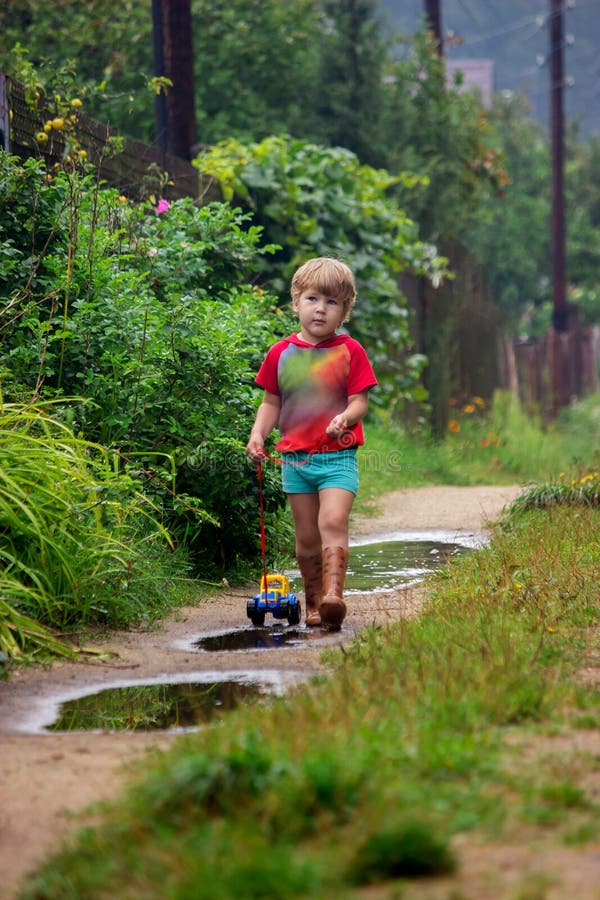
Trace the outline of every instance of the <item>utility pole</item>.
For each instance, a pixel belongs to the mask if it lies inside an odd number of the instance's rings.
[[[443,46],[442,21],[441,4],[441,0],[425,0],[425,12],[429,25],[429,27],[434,36],[439,54],[443,56],[444,51]]]
[[[563,0],[549,0],[550,12],[549,24],[550,36],[550,76],[551,80],[550,99],[551,175],[551,262],[553,309],[552,361],[553,409],[555,414],[568,403],[566,379],[566,348],[562,336],[569,328],[568,306],[566,301],[565,226],[564,197],[564,111],[563,107],[564,75],[563,49],[564,45]]]
[[[568,314],[566,300],[565,243],[564,190],[564,111],[563,107],[564,75],[563,49],[564,43],[563,0],[550,0],[550,66],[551,80],[550,103],[552,179],[552,215],[551,230],[553,305],[553,324],[556,331],[563,332],[568,329]]]
[[[416,313],[418,332],[418,344],[419,350],[423,355],[428,356],[430,347],[433,343],[431,317],[428,299],[428,286],[424,276],[419,276],[417,280],[416,289]],[[424,9],[427,27],[433,38],[437,52],[441,58],[440,75],[443,79],[443,58],[444,54],[442,28],[441,0],[424,0]],[[439,412],[436,416],[437,421],[432,423],[437,433],[441,434],[445,431],[446,421],[441,422]],[[425,385],[429,388],[429,367],[425,368],[424,379]]]

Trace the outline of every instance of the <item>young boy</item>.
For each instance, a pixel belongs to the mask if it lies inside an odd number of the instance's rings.
[[[336,334],[336,330],[347,320],[356,298],[354,277],[347,265],[337,259],[322,257],[309,260],[295,272],[291,285],[292,306],[299,320],[300,330],[275,344],[266,355],[256,378],[264,393],[247,446],[247,453],[252,460],[264,459],[264,442],[277,424],[281,437],[276,448],[283,453],[283,487],[289,501],[295,526],[297,559],[304,586],[307,625],[339,629],[346,615],[343,588],[348,563],[349,517],[358,485],[357,447],[364,443],[362,420],[368,409],[368,390],[378,384],[364,348],[347,334]]]

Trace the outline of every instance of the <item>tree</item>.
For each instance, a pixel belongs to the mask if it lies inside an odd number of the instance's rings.
[[[387,163],[377,136],[382,110],[384,65],[388,48],[382,37],[375,0],[326,0],[323,4],[327,25],[321,40],[319,82],[321,86],[317,102],[318,125],[320,141],[331,146],[343,146],[353,151],[366,165],[383,166]]]
[[[546,330],[550,287],[548,274],[550,205],[549,187],[550,169],[548,142],[542,128],[529,117],[524,99],[497,97],[491,116],[505,160],[506,168],[510,179],[501,192],[489,198],[468,232],[468,241],[474,255],[485,267],[486,277],[494,296],[506,315],[509,328],[515,332],[529,334]],[[540,313],[545,307],[544,321],[540,323]]]
[[[157,140],[165,151],[185,159],[191,159],[192,147],[196,140],[194,93],[194,77],[192,27],[190,0],[152,0],[155,59],[155,73],[157,92]],[[162,79],[168,80],[168,88],[163,92]]]
[[[324,20],[318,0],[234,0],[216,4],[211,0],[193,0],[194,40],[196,59],[196,104],[198,128],[204,145],[232,137],[242,140],[258,140],[270,134],[287,133],[314,136],[317,98],[320,87],[318,80],[318,64]]]

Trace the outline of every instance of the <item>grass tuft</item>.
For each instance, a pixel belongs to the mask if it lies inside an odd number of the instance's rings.
[[[374,833],[370,834],[359,848],[350,868],[349,876],[351,881],[358,884],[363,884],[399,878],[414,878],[444,874],[453,871],[455,867],[455,860],[447,840],[436,834],[435,827],[430,823],[401,818],[399,821],[383,824]]]

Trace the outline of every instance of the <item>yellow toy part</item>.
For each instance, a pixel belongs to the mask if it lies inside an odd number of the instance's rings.
[[[286,596],[290,594],[290,589],[289,580],[287,576],[283,574],[268,574],[266,577],[266,584],[264,574],[261,578],[260,589],[261,597],[264,593],[267,596],[272,593],[272,599],[279,600],[282,596]]]

